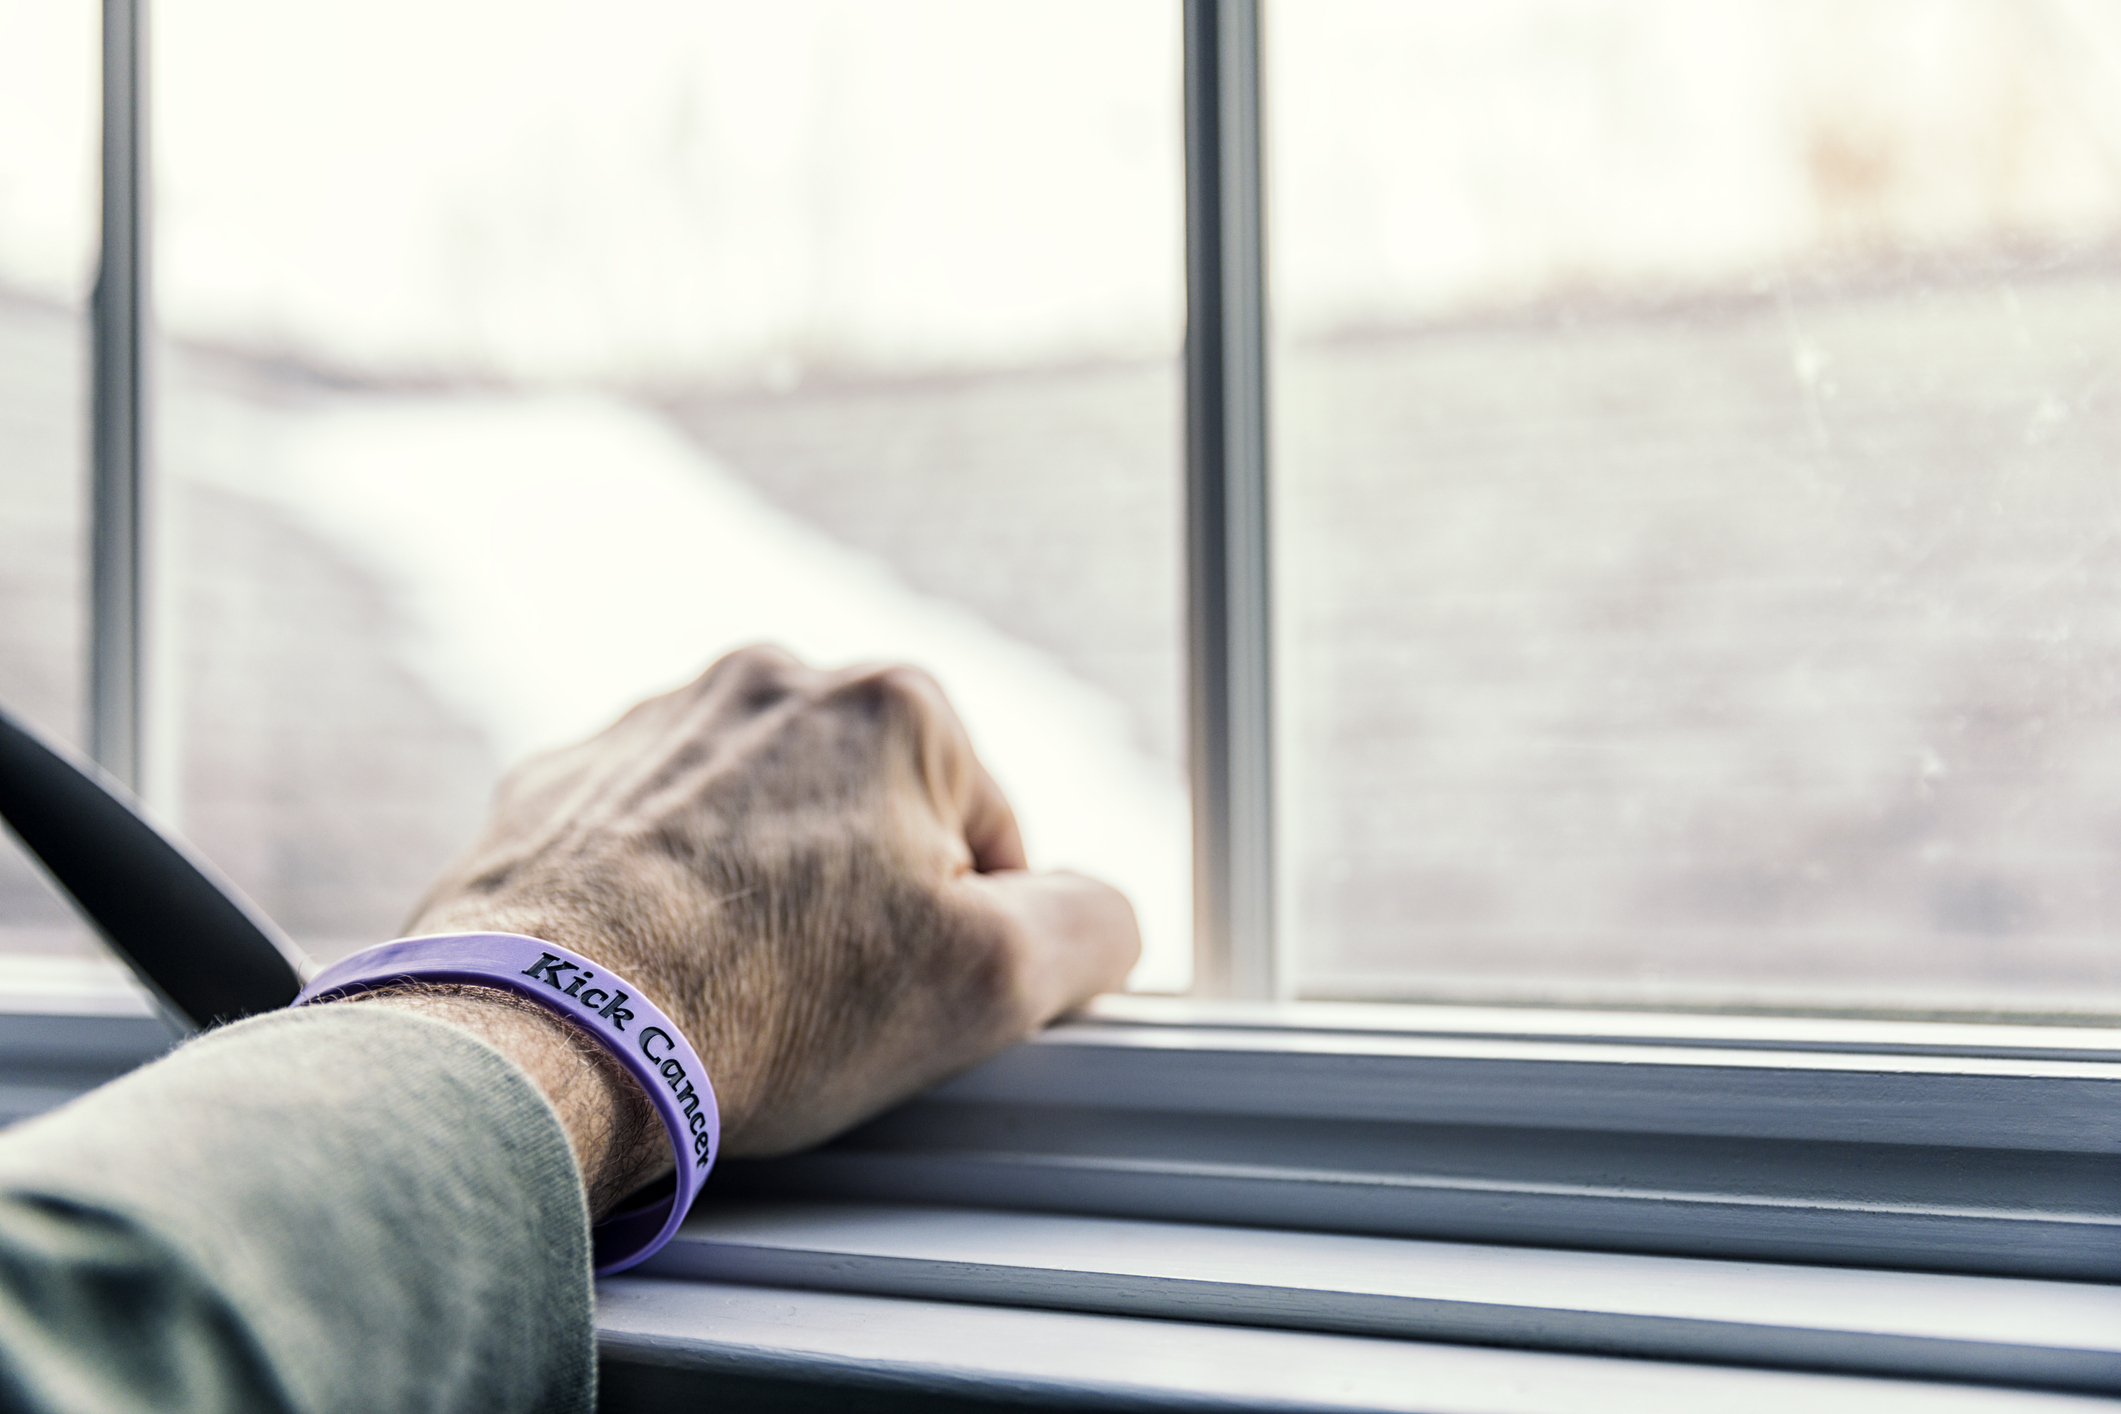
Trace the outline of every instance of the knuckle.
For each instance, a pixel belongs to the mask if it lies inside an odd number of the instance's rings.
[[[777,644],[760,642],[744,645],[727,653],[721,661],[752,670],[799,670],[804,666],[802,660],[790,651]]]
[[[910,664],[895,663],[870,666],[859,670],[861,679],[873,685],[874,690],[904,701],[928,705],[940,697],[940,689],[931,675],[922,668]]]
[[[924,669],[912,664],[890,664],[875,670],[875,676],[886,689],[910,700],[918,700],[926,704],[941,698],[941,690],[933,676]]]
[[[764,711],[795,693],[811,671],[798,656],[775,644],[754,644],[741,647],[723,656],[702,675],[696,686],[700,697],[725,695],[750,711]]]
[[[866,716],[879,719],[894,718],[916,727],[924,726],[934,718],[941,694],[932,677],[919,668],[901,664],[867,666],[850,670],[828,689],[827,698],[834,705],[852,709]]]

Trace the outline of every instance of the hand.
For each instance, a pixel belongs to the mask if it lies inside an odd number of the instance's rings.
[[[709,1069],[723,1115],[723,1153],[766,1156],[808,1146],[1013,1043],[1122,980],[1140,952],[1133,910],[1114,888],[1072,873],[1030,873],[1015,818],[934,680],[907,666],[815,671],[779,649],[749,648],[724,657],[691,685],[642,703],[593,739],[528,761],[504,779],[485,831],[418,907],[408,932],[510,931],[562,944],[625,976],[683,1027]]]

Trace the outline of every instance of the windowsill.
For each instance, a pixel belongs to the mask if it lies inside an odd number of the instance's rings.
[[[2121,1289],[2077,1283],[1733,1262],[901,1205],[724,1201],[706,1202],[674,1241],[636,1274],[751,1286],[1047,1309],[1630,1357],[2121,1391]]]
[[[1801,1398],[1862,1409],[1975,1407],[2063,1387],[2121,1393],[2121,1309],[2109,1284],[2121,1273],[2121,1203],[2110,1179],[2121,1133],[2121,1034],[2083,1029],[1454,1007],[1242,1006],[1118,996],[816,1151],[771,1163],[727,1163],[678,1243],[641,1273],[603,1284],[603,1334],[615,1408],[699,1376],[910,1402],[951,1390],[971,1404],[1368,1408],[1458,1409],[1789,1407]],[[166,1049],[173,1035],[140,997],[48,988],[37,1007],[0,1016],[0,1118],[33,1114]]]
[[[819,1149],[784,1160],[727,1164],[716,1183],[729,1196],[897,1202],[1751,1261],[1799,1262],[2097,1281],[2121,1279],[2121,1201],[2110,1176],[2121,1142],[2121,1067],[2113,1035],[2076,1031],[2062,1049],[2037,1032],[1982,1046],[1958,1027],[1864,1024],[1866,1037],[1828,1035],[1817,1022],[1780,1044],[1753,1018],[1650,1018],[1651,1029],[1620,1039],[1531,1029],[1551,1016],[1463,1018],[1452,1032],[1295,1028],[1283,1012],[1193,1008],[1222,1024],[1158,1025],[1140,1000],[1112,999],[1090,1018],[1055,1028]]]
[[[1342,1335],[1203,1322],[627,1276],[600,1285],[601,1407],[616,1411],[711,1407],[726,1414],[861,1409],[867,1414],[999,1414],[1003,1410],[1416,1411],[1425,1414],[1581,1414],[1587,1410],[1651,1414],[1790,1414],[1962,1414],[2109,1409],[2109,1402],[2053,1392]]]
[[[1603,1042],[1874,1053],[1921,1053],[2121,1060],[2121,1026],[2092,1024],[2080,1017],[2057,1017],[2052,1024],[1743,1013],[1664,1011],[1649,1007],[1611,1008],[1310,1001],[1271,1003],[1210,1001],[1168,996],[1114,994],[1097,998],[1081,1019],[1118,1025],[1202,1027]]]
[[[2121,1034],[1921,1023],[1306,1004],[1266,1007],[1118,996],[814,1153],[768,1164],[730,1164],[679,1241],[642,1272],[603,1285],[602,1332],[615,1403],[634,1408],[752,1380],[763,1409],[794,1397],[909,1410],[947,1393],[965,1407],[1516,1410],[2012,1408],[2074,1402],[2058,1388],[2121,1393],[2121,1304],[2109,1282],[2121,1266],[2121,1219],[2111,1181]]]

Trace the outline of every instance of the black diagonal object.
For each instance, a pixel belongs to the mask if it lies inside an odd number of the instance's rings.
[[[0,818],[47,869],[100,934],[175,1014],[200,1028],[287,1006],[300,989],[299,952],[267,919],[179,844],[150,824],[115,785],[0,708]]]

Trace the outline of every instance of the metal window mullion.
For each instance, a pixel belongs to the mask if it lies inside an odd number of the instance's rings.
[[[145,32],[145,0],[103,0],[102,53],[101,242],[91,315],[91,379],[90,669],[88,727],[90,754],[110,775],[137,792],[142,784],[145,494],[149,446],[147,429],[148,245]]]
[[[1202,995],[1271,1000],[1283,984],[1276,967],[1265,328],[1258,0],[1185,0],[1184,15],[1188,323],[1185,352],[1190,773],[1194,822],[1195,990]]]

